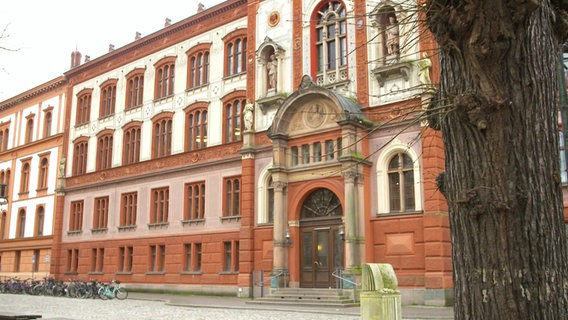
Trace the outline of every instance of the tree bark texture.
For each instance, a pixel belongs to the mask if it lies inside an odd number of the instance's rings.
[[[429,119],[432,126],[442,131],[446,155],[445,171],[438,179],[438,185],[448,201],[453,251],[455,319],[568,319],[568,275],[567,252],[559,163],[558,138],[558,79],[557,70],[559,42],[564,40],[568,28],[563,24],[567,5],[564,0],[429,0],[425,5],[427,22],[440,47],[441,77],[438,98],[431,106]]]

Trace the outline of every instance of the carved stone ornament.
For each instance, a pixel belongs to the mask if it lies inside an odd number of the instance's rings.
[[[271,12],[268,18],[268,24],[270,27],[274,27],[279,24],[280,20],[280,13],[276,11],[272,11],[274,12]]]

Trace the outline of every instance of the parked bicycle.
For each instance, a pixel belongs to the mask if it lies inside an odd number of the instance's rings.
[[[122,300],[126,299],[128,295],[128,291],[124,288],[120,286],[120,281],[116,280],[112,280],[109,284],[105,284],[100,287],[98,291],[98,296],[103,300],[116,298],[120,300]]]

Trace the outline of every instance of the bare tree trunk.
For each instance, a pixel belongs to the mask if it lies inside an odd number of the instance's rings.
[[[446,155],[446,171],[438,179],[438,185],[448,201],[452,237],[456,319],[568,319],[568,263],[559,164],[558,137],[558,43],[567,31],[555,32],[553,10],[549,0],[429,0],[427,4],[427,21],[440,46],[441,81],[438,101],[432,106],[430,124],[442,131]],[[558,7],[567,6],[559,0]]]

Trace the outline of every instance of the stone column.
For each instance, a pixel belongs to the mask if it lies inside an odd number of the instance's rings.
[[[273,235],[273,274],[275,275],[283,272],[288,275],[288,266],[287,253],[288,245],[285,238],[287,225],[286,196],[285,190],[287,186],[287,183],[280,181],[273,181],[274,197],[274,212]],[[272,282],[270,287],[280,287],[288,285],[282,282],[284,278],[282,277],[277,280],[273,279],[280,282]]]
[[[355,191],[355,183],[358,176],[357,172],[348,171],[343,174],[344,180],[345,206],[344,211],[345,233],[345,263],[346,271],[354,269],[359,267],[361,262],[359,257],[357,245],[358,240],[357,215],[357,209]]]

